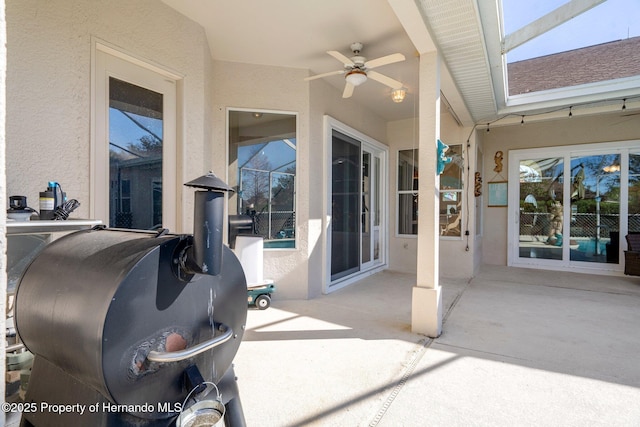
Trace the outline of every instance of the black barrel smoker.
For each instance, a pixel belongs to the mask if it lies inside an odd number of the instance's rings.
[[[27,268],[17,288],[15,314],[18,332],[25,345],[35,356],[22,416],[21,426],[184,426],[209,425],[244,426],[245,422],[232,365],[243,335],[247,312],[246,280],[240,263],[231,250],[222,243],[225,192],[232,190],[212,173],[185,184],[206,190],[195,192],[194,235],[170,235],[165,230],[156,232],[100,228],[72,233],[49,244]],[[212,409],[221,419],[212,421]]]

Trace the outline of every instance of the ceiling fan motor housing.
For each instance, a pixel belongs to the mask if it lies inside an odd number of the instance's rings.
[[[350,58],[354,64],[356,68],[364,68],[364,65],[366,61],[366,58],[362,56],[354,56]]]
[[[358,42],[355,42],[350,45],[350,48],[354,53],[356,56],[363,48],[363,44]]]

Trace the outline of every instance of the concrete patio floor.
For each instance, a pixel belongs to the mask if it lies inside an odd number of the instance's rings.
[[[247,329],[234,364],[248,426],[640,426],[640,278],[602,276],[490,266],[484,266],[472,281],[441,280],[445,310],[443,334],[435,340],[410,332],[411,293],[416,276],[385,271],[339,291],[310,300],[279,301],[276,294],[272,307],[264,311],[249,309]]]

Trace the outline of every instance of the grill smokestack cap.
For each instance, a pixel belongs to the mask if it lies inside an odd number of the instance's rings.
[[[210,171],[209,173],[184,184],[186,186],[205,189],[207,190],[220,191],[233,192],[234,190],[212,172]]]

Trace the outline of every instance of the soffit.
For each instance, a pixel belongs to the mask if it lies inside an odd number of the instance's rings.
[[[465,101],[466,105],[475,121],[488,118],[494,118],[497,112],[496,99],[493,91],[492,78],[485,46],[485,38],[478,11],[476,7],[476,1],[468,0],[419,0],[418,5],[445,62]]]

